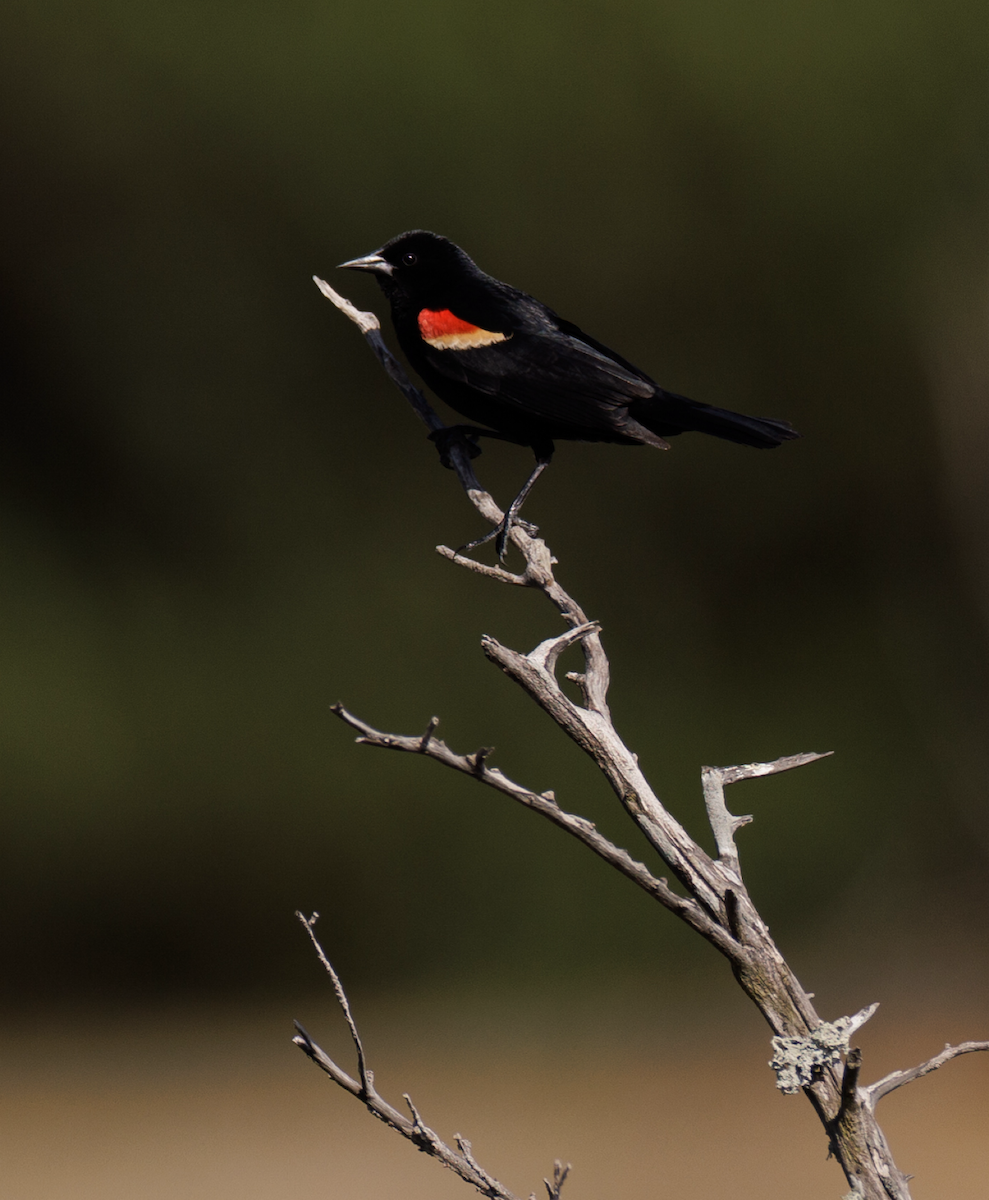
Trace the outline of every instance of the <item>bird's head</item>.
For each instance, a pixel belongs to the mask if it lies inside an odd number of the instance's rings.
[[[368,271],[374,273],[388,297],[398,294],[422,306],[447,304],[448,296],[468,278],[479,273],[474,263],[464,251],[444,237],[427,231],[415,230],[397,236],[371,254],[339,264],[340,268]]]

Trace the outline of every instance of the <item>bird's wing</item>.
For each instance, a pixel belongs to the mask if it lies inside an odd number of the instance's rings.
[[[476,349],[430,351],[427,356],[430,366],[441,374],[503,402],[529,416],[546,421],[586,427],[589,431],[621,430],[629,403],[654,396],[656,385],[630,367],[564,331],[540,332],[516,331],[507,341]]]

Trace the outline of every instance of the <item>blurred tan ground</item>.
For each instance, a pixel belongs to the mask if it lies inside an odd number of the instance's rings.
[[[0,1194],[6,1200],[208,1200],[451,1198],[475,1193],[366,1114],[289,1045],[289,1011],[247,1015],[214,1010],[107,1022],[6,1024],[0,1046]],[[623,1196],[834,1199],[846,1192],[838,1167],[826,1161],[824,1138],[806,1101],[777,1094],[767,1066],[768,1038],[744,1019],[681,1015],[664,1028],[580,1029],[512,1032],[510,1019],[492,1020],[467,1011],[435,1017],[422,1005],[404,1010],[371,1011],[363,1024],[380,1090],[396,1104],[407,1089],[428,1121],[448,1140],[457,1131],[470,1138],[481,1162],[521,1196],[538,1189],[555,1155],[574,1163],[569,1200]],[[989,1056],[971,1055],[884,1101],[883,1123],[901,1166],[915,1174],[914,1199],[985,1200],[989,1175]],[[935,1054],[944,1041],[986,1036],[985,1008],[977,1003],[972,1011],[916,1013],[900,1022],[878,1017],[863,1038],[868,1079]],[[315,999],[298,1005],[314,1036],[348,1065],[352,1060],[327,1002]]]

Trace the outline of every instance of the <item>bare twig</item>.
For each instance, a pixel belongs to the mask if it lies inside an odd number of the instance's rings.
[[[314,274],[313,280],[322,294],[329,300],[349,319],[354,322],[365,336],[370,332],[381,328],[379,319],[373,312],[360,310],[347,299],[333,289],[329,283]]]
[[[420,390],[412,384],[404,370],[382,340],[380,321],[374,313],[359,310],[348,300],[333,289],[328,283],[317,276],[312,277],[322,294],[358,327],[388,375],[409,401],[415,413],[433,433],[446,428]],[[480,488],[470,466],[468,456],[464,469],[471,479],[471,485]]]
[[[600,631],[600,624],[594,620],[574,627],[555,637],[545,640],[526,656],[533,665],[549,674],[555,673],[556,663],[562,652],[591,633]]]
[[[494,638],[485,636],[482,640],[482,648],[487,656],[527,692],[598,765],[626,810],[683,885],[714,915],[721,911],[722,903],[712,861],[661,803],[639,767],[636,758],[620,738],[608,714],[590,706],[578,706],[563,692],[552,670],[550,647],[556,640],[543,644],[527,655],[505,647]],[[592,689],[597,665],[586,655],[588,691]],[[599,637],[589,622],[584,638]]]
[[[495,1190],[501,1186],[477,1161],[472,1154],[472,1143],[459,1134],[455,1134],[455,1140],[464,1158],[491,1191],[495,1195]]]
[[[447,428],[419,388],[412,384],[402,366],[384,343],[380,330],[380,322],[374,313],[359,310],[321,278],[313,276],[314,281],[322,294],[346,316],[358,326],[372,351],[391,379],[410,403],[414,411],[433,434]],[[450,462],[462,486],[479,512],[495,526],[501,522],[503,514],[491,496],[482,487],[473,470],[470,451],[464,440],[451,440],[449,447]],[[529,536],[520,528],[517,533],[521,539]]]
[[[556,1160],[554,1164],[553,1180],[543,1179],[548,1195],[548,1200],[559,1200],[563,1186],[567,1179],[571,1168],[571,1164],[564,1165],[560,1160]]]
[[[297,1035],[292,1040],[309,1058],[345,1090],[362,1100],[373,1115],[416,1145],[418,1149],[436,1159],[491,1200],[520,1200],[511,1191],[481,1167],[471,1152],[471,1143],[457,1135],[456,1139],[461,1151],[460,1155],[444,1142],[422,1119],[408,1094],[403,1097],[412,1115],[411,1120],[385,1101],[374,1088],[373,1074],[367,1067],[362,1043],[346,994],[336,973],[314,933],[314,926],[318,918],[316,913],[307,918],[297,913],[316,949],[320,961],[331,978],[335,994],[348,1026],[358,1054],[360,1081],[354,1079],[334,1062],[313,1040],[303,1027],[296,1021]]]
[[[702,783],[709,821],[715,837],[721,863],[731,869],[740,883],[737,873],[738,855],[734,840],[736,830],[754,819],[751,815],[735,816],[728,811],[724,795],[724,787],[741,780],[780,773],[805,765],[829,756],[833,752],[801,754],[783,757],[768,763],[756,763],[722,768],[702,767]]]
[[[989,1041],[968,1041],[955,1046],[946,1043],[945,1049],[925,1062],[911,1069],[895,1071],[863,1089],[865,1103],[873,1110],[878,1101],[896,1089],[912,1082],[936,1070],[949,1061],[964,1054],[981,1051],[989,1051]]]
[[[362,1092],[365,1097],[373,1091],[373,1075],[368,1071],[365,1054],[359,1033],[350,1008],[349,1002],[338,976],[315,935],[314,928],[320,914],[314,911],[308,919],[298,909],[295,914],[307,931],[321,963],[330,977],[336,998],[344,1016],[356,1049]]]
[[[524,576],[511,572],[500,566],[485,564],[461,554],[442,544],[436,548],[440,555],[459,565],[473,572],[501,582],[526,587],[532,586],[531,581]]]
[[[483,754],[479,769],[476,755],[457,755],[442,740],[432,736],[424,748],[422,736],[407,736],[378,731],[337,703],[330,710],[359,733],[358,743],[423,755],[489,786],[545,817],[580,841],[704,936],[730,959],[744,961],[745,953],[729,933],[694,900],[681,896],[672,890],[664,879],[655,878],[644,864],[633,859],[627,851],[615,845],[602,835],[590,821],[560,809],[553,792],[538,793],[525,788],[508,778],[500,769],[489,767]]]
[[[438,716],[432,716],[429,721],[426,729],[420,741],[419,753],[427,753],[434,734],[439,722]]]

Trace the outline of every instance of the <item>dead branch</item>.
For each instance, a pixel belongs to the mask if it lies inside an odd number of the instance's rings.
[[[498,769],[486,765],[488,754],[458,755],[433,735],[438,722],[435,717],[430,721],[426,736],[406,736],[379,731],[347,711],[341,704],[335,704],[330,711],[360,733],[357,743],[426,756],[501,792],[565,830],[695,929],[728,958],[745,962],[745,951],[696,901],[680,896],[672,890],[664,879],[656,878],[643,863],[634,860],[627,851],[615,845],[602,835],[589,820],[561,809],[553,792],[536,793],[514,782]]]
[[[942,1052],[916,1067],[906,1070],[894,1071],[873,1084],[862,1089],[864,1102],[873,1110],[879,1100],[898,1088],[914,1081],[936,1070],[953,1059],[967,1053],[982,1051],[989,1051],[989,1041],[968,1041],[955,1046],[947,1044]]]
[[[373,1092],[373,1076],[368,1070],[363,1045],[346,995],[341,982],[315,935],[314,927],[320,915],[314,911],[308,919],[298,910],[295,915],[304,925],[320,960],[331,980],[335,995],[349,1029],[357,1055],[361,1094],[366,1097]]]
[[[832,752],[821,754],[803,754],[787,756],[768,763],[755,763],[724,768],[702,767],[702,785],[708,817],[719,853],[719,863],[737,875],[733,864],[737,865],[738,855],[733,836],[738,829],[754,820],[753,815],[735,816],[728,811],[724,795],[724,787],[741,780],[784,772],[830,756]]]
[[[358,732],[360,743],[429,757],[508,796],[562,827],[698,931],[730,961],[735,977],[771,1027],[778,1086],[785,1092],[803,1091],[816,1111],[854,1196],[868,1200],[910,1200],[908,1178],[898,1169],[874,1114],[876,1102],[892,1090],[923,1076],[959,1054],[989,1048],[989,1042],[969,1042],[945,1051],[913,1070],[896,1072],[868,1087],[860,1086],[861,1052],[850,1047],[849,1037],[873,1015],[877,1006],[825,1023],[781,953],[745,888],[735,838],[736,830],[753,818],[729,813],[723,788],[741,780],[786,771],[827,757],[816,753],[785,756],[770,762],[702,770],[702,788],[718,855],[714,860],[690,836],[659,799],[613,725],[607,703],[610,670],[598,626],[554,578],[556,560],[532,526],[515,525],[509,539],[525,564],[521,573],[483,564],[440,545],[436,550],[451,562],[493,581],[541,590],[569,627],[525,654],[483,637],[483,652],[597,763],[627,813],[668,866],[687,894],[682,897],[580,817],[562,810],[552,792],[533,793],[488,764],[491,748],[460,756],[435,737],[436,717],[421,736],[407,736],[378,731],[337,704],[332,711]],[[352,1080],[301,1031],[296,1043],[340,1085],[362,1100],[373,1113],[490,1197],[511,1195],[476,1164],[468,1143],[458,1137],[459,1156],[423,1125],[409,1100],[411,1122],[378,1097],[339,981],[320,950],[357,1048],[360,1080]],[[319,289],[359,327],[382,365],[434,433],[444,425],[384,345],[375,314],[361,313],[318,278]],[[500,508],[478,482],[470,462],[470,446],[451,442],[449,460],[477,512],[494,525],[503,519]],[[583,703],[575,703],[562,689],[555,673],[560,653],[578,642],[584,655],[584,671],[567,674],[580,688]],[[557,1200],[568,1170],[557,1163],[552,1183],[545,1180],[550,1200]]]
[[[544,1184],[548,1194],[548,1200],[559,1200],[562,1187],[566,1180],[571,1169],[571,1164],[564,1165],[557,1159],[554,1164],[553,1180],[544,1179]]]
[[[292,1040],[311,1060],[341,1087],[362,1101],[371,1114],[412,1142],[418,1149],[440,1162],[491,1200],[520,1200],[480,1165],[471,1152],[471,1143],[458,1134],[454,1136],[460,1150],[459,1155],[425,1124],[408,1094],[403,1096],[411,1114],[411,1120],[385,1101],[375,1089],[373,1073],[368,1069],[362,1043],[346,994],[336,973],[315,935],[314,929],[319,913],[314,913],[308,918],[298,911],[296,915],[307,931],[320,960],[330,977],[337,1000],[349,1028],[357,1053],[360,1079],[356,1080],[334,1062],[313,1040],[302,1026],[296,1021],[297,1034]]]

